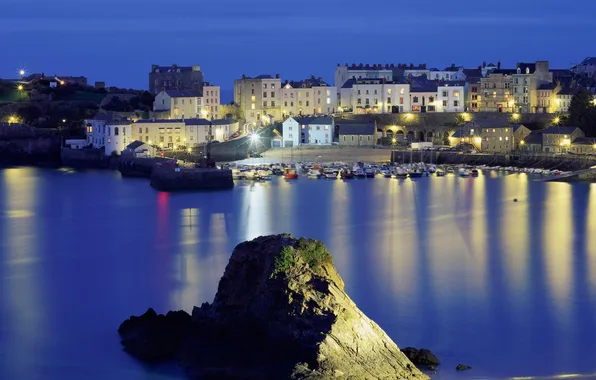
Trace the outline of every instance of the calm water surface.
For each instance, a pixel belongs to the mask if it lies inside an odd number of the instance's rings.
[[[151,306],[161,313],[173,308],[191,311],[193,305],[211,301],[232,249],[237,243],[260,235],[285,232],[324,240],[330,250],[351,298],[401,346],[431,347],[443,362],[440,378],[452,378],[457,362],[473,365],[473,370],[456,378],[496,378],[596,373],[596,185],[534,182],[525,175],[488,172],[478,178],[443,177],[412,180],[354,180],[350,182],[301,179],[292,183],[277,179],[269,183],[241,184],[226,193],[170,194],[153,191],[145,180],[122,180],[117,172],[75,172],[18,168],[0,170],[0,379],[177,379],[177,375],[152,372],[121,351],[116,327],[129,315],[143,312]]]

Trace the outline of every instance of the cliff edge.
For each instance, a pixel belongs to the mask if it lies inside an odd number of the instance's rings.
[[[363,314],[344,291],[344,284],[334,267],[331,256],[320,241],[309,239],[296,239],[288,235],[263,236],[240,244],[235,248],[221,280],[213,303],[193,308],[192,316],[182,311],[158,315],[151,309],[139,317],[132,317],[122,323],[119,330],[125,350],[144,361],[176,360],[186,368],[189,377],[200,379],[326,379],[336,378],[357,379],[424,379],[429,378],[417,369],[378,325]]]

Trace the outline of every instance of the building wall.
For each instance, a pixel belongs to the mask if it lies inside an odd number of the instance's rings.
[[[434,102],[437,100],[437,94],[434,92],[414,92],[410,94],[411,104],[411,108],[412,112],[422,112],[422,107],[426,107],[426,112],[435,112],[436,110]]]
[[[437,112],[463,112],[465,108],[465,86],[439,86],[437,93]]]
[[[454,81],[465,80],[466,78],[465,74],[463,73],[463,69],[461,69],[457,71],[430,71],[428,75],[428,79],[433,80],[439,80]]]
[[[192,66],[190,70],[173,65],[172,67],[168,68],[169,72],[155,72],[161,66],[153,65],[151,71],[149,74],[149,91],[154,94],[156,94],[164,90],[189,90],[200,91],[203,81],[204,81],[203,74],[200,70],[200,66]]]
[[[514,140],[513,128],[509,127],[510,128],[482,128],[482,137],[481,150],[485,153],[507,153],[512,152],[516,144]]]
[[[557,112],[557,108],[556,95],[557,90],[542,90],[538,89],[537,92],[537,105],[534,112],[543,113],[553,113]]]
[[[479,91],[481,91],[481,100],[479,103],[479,112],[516,112],[514,107],[515,103],[512,94],[512,78],[510,75],[506,75],[499,73],[489,73],[486,78],[481,78],[481,81]]]
[[[573,144],[572,142],[570,150],[572,153],[579,154],[596,154],[596,144]]]
[[[281,109],[281,99],[280,94],[281,82],[280,78],[266,79],[243,78],[234,82],[234,100],[240,107],[243,112],[247,122],[262,123],[266,121],[267,115],[271,114],[275,120],[281,120],[282,116]]]
[[[351,104],[348,106],[353,109],[353,112],[358,114],[371,113],[392,113],[394,105],[399,112],[410,112],[410,101],[409,84],[379,83],[363,83],[361,84],[355,84],[351,90],[350,94]]]
[[[480,82],[476,83],[468,83],[467,87],[468,89],[467,93],[468,97],[468,102],[467,107],[470,112],[478,112],[480,108],[479,106],[482,99],[480,92]]]
[[[146,122],[138,122],[132,125],[132,138],[149,144],[166,148],[173,148],[176,146],[192,147],[198,145],[203,144],[207,141],[209,125],[187,125],[183,120],[173,120],[169,121],[144,123]],[[238,122],[225,124],[215,123],[212,127],[212,139],[221,142],[227,140],[231,134],[238,130]]]
[[[132,128],[131,124],[121,123],[123,124],[110,124],[110,122],[90,120],[86,122],[92,126],[87,128],[87,136],[89,143],[93,145],[94,148],[105,148],[105,155],[111,155],[113,151],[119,154],[125,149],[127,145],[133,141],[132,136]]]
[[[570,135],[562,134],[557,134],[547,133],[543,134],[543,141],[542,146],[543,152],[548,153],[564,153],[569,151],[571,147],[571,142],[575,140],[576,138],[584,136],[584,132],[579,129],[575,129]]]
[[[175,119],[194,118],[199,117],[199,98],[195,97],[170,97],[170,109],[171,111],[170,118]]]
[[[340,133],[339,145],[352,146],[372,146],[376,144],[375,135],[341,135]]]
[[[283,131],[283,137],[282,146],[287,147],[294,147],[299,145],[300,130],[300,126],[294,118],[290,117],[284,121],[282,125]]]
[[[203,86],[203,96],[201,100],[200,105],[199,113],[201,117],[209,119],[214,118],[214,119],[218,118],[220,105],[220,86]]]
[[[164,91],[162,91],[156,95],[154,100],[153,107],[153,111],[157,112],[164,111],[170,111],[171,109],[171,97]]]
[[[331,145],[333,140],[333,125],[317,124],[310,124],[309,127],[309,145]]]
[[[555,100],[555,104],[556,112],[564,113],[568,112],[569,106],[573,97],[573,95],[561,95],[557,94]]]

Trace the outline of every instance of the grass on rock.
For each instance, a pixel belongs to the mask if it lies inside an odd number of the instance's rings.
[[[275,258],[273,275],[275,276],[279,273],[285,273],[295,265],[300,263],[307,264],[313,271],[317,272],[322,265],[328,263],[332,263],[332,256],[327,250],[324,244],[320,241],[313,239],[300,238],[293,246],[284,246]]]

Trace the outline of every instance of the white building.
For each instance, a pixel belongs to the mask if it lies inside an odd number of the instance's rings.
[[[437,89],[437,95],[436,112],[464,112],[465,108],[465,94],[466,82],[452,81],[439,82]]]
[[[86,120],[87,141],[95,148],[99,149],[103,148],[106,156],[115,153],[120,154],[132,140],[132,121],[125,119],[114,119],[109,115],[102,115],[95,119]]]
[[[348,98],[348,89],[350,102],[349,106],[355,114],[374,113],[385,113],[410,112],[410,96],[409,98],[410,86],[406,80],[387,81],[384,79],[359,79],[349,81],[346,85],[351,85],[351,89],[346,88],[341,90],[342,102],[342,108],[345,103],[348,109],[347,98],[344,104],[344,97]]]
[[[328,116],[320,116],[318,117],[290,117],[283,122],[283,147],[295,147],[301,145],[331,145],[333,140],[334,126],[333,118]]]
[[[211,121],[200,118],[194,118],[192,119],[159,119],[139,120],[133,124],[132,137],[136,140],[155,146],[162,148],[171,148],[175,149],[181,146],[190,147],[203,144],[208,141],[209,132],[209,126],[212,122],[212,140],[223,142],[227,140],[231,134],[237,131],[239,125],[237,121],[232,119],[219,119]]]
[[[457,67],[454,65],[450,66],[452,67],[448,67],[442,70],[432,69],[430,71],[428,77],[429,80],[452,81],[462,81],[466,80],[466,76],[464,72],[464,67]]]
[[[314,76],[309,79],[296,82],[286,82],[282,85],[280,93],[282,105],[282,117],[301,115],[334,114],[337,109],[337,90],[323,81],[321,77],[316,78]]]
[[[282,116],[281,107],[281,95],[280,97],[281,82],[279,74],[274,77],[267,75],[261,75],[254,78],[247,77],[243,74],[242,79],[234,80],[234,102],[239,106],[241,111],[244,115],[245,120],[250,123],[265,124],[269,122],[269,115],[276,120],[281,120]]]

